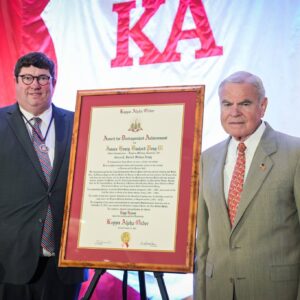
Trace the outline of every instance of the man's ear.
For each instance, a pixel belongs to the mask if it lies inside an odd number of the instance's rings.
[[[263,117],[265,113],[268,103],[268,99],[269,98],[265,97],[261,100],[260,106],[261,104],[261,117]]]

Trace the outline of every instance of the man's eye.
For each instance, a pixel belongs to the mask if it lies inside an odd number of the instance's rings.
[[[43,80],[48,80],[48,76],[44,75],[42,75],[38,77],[40,78],[38,79]]]
[[[32,76],[26,75],[23,77],[25,80],[31,80],[32,78]]]
[[[241,104],[244,106],[248,106],[252,103],[250,102],[245,102]]]

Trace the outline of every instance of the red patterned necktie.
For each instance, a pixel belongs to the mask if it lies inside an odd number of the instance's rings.
[[[51,177],[52,168],[50,160],[48,153],[48,150],[43,140],[43,136],[40,129],[40,123],[43,121],[39,118],[34,118],[34,121],[32,133],[32,139],[33,145],[39,159],[47,184],[49,185]],[[41,243],[42,248],[46,249],[48,252],[53,253],[54,251],[54,240],[53,223],[53,219],[50,204],[48,204],[47,214],[45,219]]]
[[[240,200],[241,192],[242,194],[244,180],[245,170],[245,153],[246,147],[244,143],[239,143],[238,148],[238,154],[237,159],[232,176],[232,178],[230,184],[228,198],[228,209],[231,226],[234,222]]]

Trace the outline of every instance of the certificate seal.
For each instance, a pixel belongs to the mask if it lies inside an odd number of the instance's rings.
[[[129,243],[131,236],[130,238],[130,233],[128,232],[123,232],[121,235],[122,246],[123,248],[127,248],[129,247]]]

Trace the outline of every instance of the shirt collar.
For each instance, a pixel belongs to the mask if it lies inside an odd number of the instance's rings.
[[[52,116],[52,105],[50,105],[50,107],[41,114],[37,116],[35,116],[20,106],[19,107],[19,108],[21,112],[25,117],[28,121],[29,121],[36,117],[38,117],[43,120],[41,121],[48,125],[50,123]]]
[[[248,137],[244,142],[244,143],[248,149],[253,147],[256,148],[264,132],[266,127],[265,122],[262,121],[262,122],[259,127],[255,130],[255,132]],[[233,138],[231,138],[230,143],[230,147],[237,149],[237,147],[240,142],[237,140]]]

